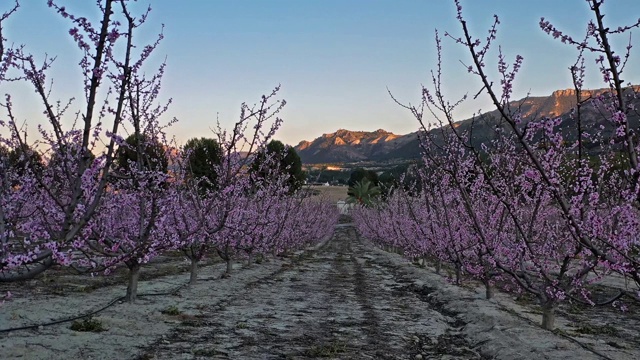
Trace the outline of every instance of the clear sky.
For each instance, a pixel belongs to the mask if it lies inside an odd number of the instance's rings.
[[[456,22],[454,1],[435,0],[137,0],[142,5],[151,4],[153,11],[139,38],[151,40],[164,23],[165,39],[153,57],[156,64],[166,57],[168,66],[162,92],[163,99],[174,99],[168,115],[180,119],[168,132],[183,142],[192,136],[208,136],[218,114],[223,125],[230,125],[238,116],[240,102],[254,102],[278,84],[282,85],[281,96],[289,102],[282,114],[284,124],[276,138],[293,145],[342,128],[371,131],[381,128],[400,134],[416,131],[418,125],[408,112],[395,104],[386,92],[388,87],[399,100],[414,103],[420,100],[420,85],[429,83],[429,71],[435,67],[434,29],[460,35],[460,25]],[[575,60],[576,50],[553,39],[539,30],[538,23],[542,15],[576,38],[582,37],[590,14],[585,0],[463,0],[464,13],[475,35],[484,39],[494,13],[502,18],[497,40],[512,60],[517,53],[525,57],[524,65],[515,90],[515,98],[524,97],[529,92],[535,96],[549,95],[553,90],[572,87],[568,68]],[[46,6],[46,0],[21,0],[21,9],[5,26],[5,37],[18,44],[23,43],[39,59],[46,53],[58,56],[51,76],[55,82],[53,97],[63,100],[70,96],[78,96],[81,85],[77,63],[80,57],[68,34],[70,24]],[[474,95],[480,88],[478,81],[467,73],[460,61],[468,62],[468,56],[462,47],[444,39],[445,89],[452,99],[467,93]],[[608,0],[605,7],[608,23],[616,26],[634,22],[640,15],[640,0]],[[23,89],[10,89],[19,94],[16,105],[19,117],[30,121],[39,114],[35,100]],[[88,16],[95,16],[94,0],[58,0],[70,10]],[[479,110],[491,110],[487,98],[482,98],[463,105],[456,114],[461,121]],[[634,51],[624,80],[638,84],[639,57]],[[593,60],[588,65],[592,75],[587,82],[587,87],[602,87]],[[628,38],[615,43],[623,51]],[[4,11],[9,1],[1,0],[0,10]],[[495,52],[488,63],[495,70]],[[8,92],[5,86],[0,93]]]

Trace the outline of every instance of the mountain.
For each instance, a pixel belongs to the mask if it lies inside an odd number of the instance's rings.
[[[301,141],[295,148],[303,163],[336,163],[353,162],[371,160],[382,160],[389,159],[389,155],[397,152],[407,144],[418,138],[416,133],[402,136],[380,129],[372,132],[360,131],[352,131],[340,129],[333,133],[324,134],[320,137],[312,141]]]
[[[578,134],[576,120],[572,114],[576,105],[576,91],[572,89],[554,91],[549,97],[530,97],[511,102],[510,107],[514,110],[519,109],[522,116],[522,123],[525,124],[532,120],[544,118],[558,118],[563,119],[558,126],[565,140],[569,142],[576,142]],[[594,90],[582,90],[581,95],[583,102],[581,109],[581,116],[582,128],[588,131],[592,129],[603,129],[603,137],[607,139],[615,129],[607,118],[607,111],[603,108],[602,103],[595,100],[611,98],[611,89],[596,89]],[[497,109],[483,114],[480,118],[463,120],[455,124],[461,130],[469,130],[473,125],[471,141],[473,146],[477,146],[493,137],[501,116]],[[640,99],[635,98],[635,92],[640,91],[640,86],[633,86],[633,90],[628,88],[625,94],[629,105],[640,106]],[[633,129],[638,127],[640,118],[636,112],[630,112],[628,119]],[[591,145],[593,151],[598,151],[594,147],[595,145]],[[502,123],[503,128],[508,125]]]
[[[381,161],[418,158],[420,154],[417,132],[404,135],[397,135],[381,129],[371,132],[340,129],[334,133],[324,134],[312,141],[301,141],[295,148],[303,163],[309,164],[318,163],[344,163],[362,161]],[[576,92],[572,89],[554,91],[550,96],[530,97],[509,103],[512,109],[519,108],[524,122],[545,117],[560,117],[564,120],[560,125],[564,135],[569,140],[574,140],[577,135],[574,122],[570,115],[576,103]],[[477,145],[492,137],[501,115],[495,110],[482,115],[481,119],[468,119],[454,123],[459,130],[469,130],[473,126],[472,144]],[[589,100],[582,106],[581,115],[584,129],[605,126],[605,135],[613,131],[613,127],[603,115],[603,110],[597,107]],[[593,99],[610,96],[610,89],[582,90],[582,99]],[[638,114],[630,114],[629,119],[636,128],[640,122]],[[635,105],[636,109],[640,109],[640,99],[629,96],[630,102]],[[634,86],[634,91],[640,91],[640,87]]]

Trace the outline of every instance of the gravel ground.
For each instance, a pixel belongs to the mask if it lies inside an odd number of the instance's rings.
[[[527,319],[529,308],[514,303],[508,296],[502,295],[491,301],[482,299],[482,289],[466,289],[451,285],[428,269],[417,268],[397,255],[384,252],[358,236],[351,224],[340,224],[329,241],[286,258],[248,267],[236,263],[236,273],[231,278],[220,278],[224,265],[216,264],[202,269],[202,281],[190,288],[177,288],[188,279],[188,274],[162,276],[139,284],[141,293],[172,292],[172,295],[144,296],[135,304],[117,303],[95,316],[107,330],[99,333],[72,331],[69,323],[2,333],[4,329],[57,319],[98,308],[124,293],[124,286],[109,285],[91,292],[60,295],[46,294],[15,300],[0,307],[0,358],[43,359],[305,359],[315,358],[360,359],[630,359],[640,358],[640,353],[628,339],[618,339],[616,348],[594,340],[577,343],[563,335],[543,330]]]

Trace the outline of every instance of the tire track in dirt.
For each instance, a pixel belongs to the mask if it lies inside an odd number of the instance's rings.
[[[431,308],[410,279],[406,278],[381,254],[372,252],[358,236],[354,228],[348,225],[338,227],[330,241],[316,251],[307,252],[289,266],[249,286],[221,303],[202,307],[200,315],[184,319],[171,334],[146,349],[140,358],[169,359],[298,359],[321,358],[350,359],[409,359],[424,358],[471,359],[480,357],[472,351],[461,351],[455,348],[470,349],[457,330],[461,323],[449,314],[443,314]]]

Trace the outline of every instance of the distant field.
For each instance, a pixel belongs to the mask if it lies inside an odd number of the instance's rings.
[[[310,189],[319,191],[321,196],[325,196],[334,203],[340,200],[345,200],[347,197],[348,186],[310,186]]]

